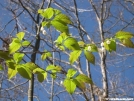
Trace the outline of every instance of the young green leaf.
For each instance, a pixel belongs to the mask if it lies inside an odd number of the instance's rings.
[[[27,62],[26,64],[23,64],[24,67],[29,69],[31,71],[36,70],[34,69],[40,68],[38,66],[31,62]]]
[[[9,52],[6,52],[5,50],[5,52],[1,50],[0,51],[0,58],[2,58],[6,60],[11,60],[13,58],[9,57]]]
[[[55,69],[55,66],[53,65],[48,65],[46,69],[47,71]]]
[[[19,39],[20,40],[22,41],[23,37],[24,39],[25,33],[24,32],[20,32],[17,34],[16,35]]]
[[[73,79],[73,81],[77,87],[83,90],[86,89],[85,83],[80,81],[81,80]]]
[[[88,44],[86,48],[85,49],[91,52],[98,52],[98,49],[96,45],[94,44]]]
[[[84,49],[84,53],[86,58],[90,63],[95,64],[95,58],[93,54],[92,53],[85,50]]]
[[[41,72],[43,73],[38,73],[37,77],[39,82],[43,82],[46,78],[47,76],[47,72]]]
[[[15,69],[16,70],[9,68],[8,69],[8,78],[10,79],[16,75],[17,74],[17,70]]]
[[[78,59],[82,52],[81,50],[76,50],[70,53],[70,55],[69,60],[72,65],[77,59]]]
[[[69,17],[64,14],[60,13],[61,14],[56,15],[54,19],[55,20],[57,20],[66,24],[71,24],[72,23]]]
[[[42,15],[41,16],[45,17],[47,19],[51,19],[53,17],[54,13],[54,12],[53,8],[48,8],[46,9],[40,9],[39,8],[38,13]]]
[[[52,73],[51,76],[53,79],[56,79],[57,75],[56,73]]]
[[[52,20],[51,23],[54,28],[59,31],[62,32],[68,33],[69,32],[68,27],[66,24],[58,20]]]
[[[22,77],[30,80],[32,76],[32,73],[30,69],[25,67],[26,66],[19,65],[21,66],[18,66],[17,70],[18,72]]]
[[[80,47],[84,47],[85,45],[86,44],[82,41],[79,41],[78,43]]]
[[[116,51],[116,44],[115,40],[111,39],[106,39],[104,43],[104,45],[105,49],[109,51],[109,52]]]
[[[73,94],[76,88],[76,84],[70,79],[65,79],[63,83],[64,86],[68,93]]]
[[[21,62],[22,58],[23,60],[24,54],[22,53],[15,53],[13,56],[13,57],[16,62],[17,63]]]
[[[66,78],[70,78],[74,76],[77,72],[77,71],[71,68],[72,69],[69,69],[66,76],[68,77]]]
[[[9,46],[9,53],[11,54],[15,52],[20,49],[21,45],[21,44],[20,40],[15,38]]]
[[[72,50],[80,50],[79,44],[78,43],[76,39],[72,37],[70,37],[66,38],[66,40],[64,42],[64,46],[69,49]]]
[[[123,39],[129,39],[133,37],[134,37],[134,35],[132,33],[123,31],[118,31],[115,36],[115,38],[122,40]]]
[[[31,44],[30,43],[29,41],[23,41],[22,44],[23,47],[26,47]]]
[[[125,46],[130,48],[134,48],[134,43],[129,39],[122,39],[124,40],[120,40],[123,45],[125,45]]]
[[[79,74],[75,79],[80,82],[89,83],[89,84],[93,84],[92,80],[87,76],[83,74]]]
[[[8,60],[10,61],[6,61],[6,66],[7,64],[8,68],[10,68],[14,70],[16,69],[16,62],[15,64],[13,60]]]
[[[50,52],[44,51],[46,52],[41,55],[41,59],[44,60],[48,57],[52,57],[52,54]]]

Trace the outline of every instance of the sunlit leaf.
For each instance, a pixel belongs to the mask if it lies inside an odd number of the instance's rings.
[[[35,70],[36,68],[40,68],[32,62],[28,62],[25,64],[23,64],[24,67],[29,69],[31,71]]]
[[[8,68],[8,78],[10,79],[16,75],[17,74],[17,70],[15,69]]]
[[[80,48],[76,39],[72,37],[68,37],[64,42],[64,46],[69,49],[72,50],[80,50]]]
[[[79,41],[78,43],[80,47],[84,47],[85,43],[83,41]]]
[[[92,53],[85,50],[84,49],[84,53],[86,58],[90,63],[95,64],[95,58],[93,54]]]
[[[73,77],[77,72],[77,71],[71,68],[72,69],[69,69],[66,76],[69,78]]]
[[[61,14],[56,15],[54,19],[55,20],[57,20],[66,24],[71,24],[72,23],[69,17],[64,14],[60,13]]]
[[[14,70],[16,69],[16,67],[15,69],[16,65],[13,60],[9,61],[6,61],[6,66],[7,64],[8,68],[10,68]]]
[[[109,52],[116,51],[116,44],[115,40],[111,39],[106,39],[104,43],[104,45],[105,49],[109,51]]]
[[[29,41],[23,41],[22,44],[22,46],[26,47],[31,44],[30,43]]]
[[[98,49],[96,45],[94,44],[88,44],[86,48],[86,50],[90,51],[91,52],[98,52]]]
[[[41,72],[43,73],[38,73],[37,77],[39,82],[43,82],[46,78],[47,76],[47,72]]]
[[[83,74],[79,74],[75,79],[80,82],[89,83],[89,84],[93,84],[92,80],[87,76]]]
[[[44,60],[48,57],[52,57],[52,54],[50,52],[46,51],[43,52],[46,52],[41,55],[41,59]]]
[[[54,12],[53,8],[48,8],[46,9],[40,9],[39,8],[38,13],[42,15],[40,16],[46,17],[44,18],[51,19],[53,17],[54,13]]]
[[[17,63],[21,62],[22,58],[23,60],[24,54],[22,53],[15,53],[13,56],[13,57],[16,62]]]
[[[51,23],[54,28],[59,31],[62,32],[68,33],[69,32],[68,27],[67,25],[59,20],[52,20]]]
[[[120,39],[129,39],[133,37],[134,37],[134,35],[132,33],[123,31],[118,31],[115,36],[115,38],[122,40]]]
[[[65,79],[63,83],[64,86],[68,93],[73,94],[76,88],[76,84],[70,79]]]
[[[134,43],[129,39],[122,39],[124,40],[120,40],[123,45],[125,45],[125,46],[130,48],[134,48]]]
[[[81,50],[76,50],[70,53],[70,55],[69,60],[72,65],[80,56],[82,52]]]
[[[7,51],[8,52],[0,50],[0,58],[2,58],[6,60],[10,60],[13,59],[9,56],[9,52]]]
[[[9,46],[9,53],[11,54],[15,52],[20,49],[21,45],[21,43],[19,39],[14,39],[10,45]]]
[[[20,32],[17,34],[15,35],[20,39],[18,40],[22,40],[24,38],[25,34],[24,32]]]
[[[29,68],[24,67],[26,66],[21,66],[21,64],[17,69],[18,72],[22,77],[30,80],[32,76],[32,73]]]
[[[73,81],[77,87],[83,90],[86,89],[85,83],[80,81],[81,80],[73,79]]]

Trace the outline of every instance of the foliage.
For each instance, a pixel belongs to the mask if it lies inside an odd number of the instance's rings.
[[[92,52],[98,52],[98,46],[95,44],[90,43],[86,43],[82,41],[77,41],[77,39],[70,35],[69,32],[68,24],[72,24],[72,22],[68,16],[64,14],[59,10],[51,8],[47,8],[49,9],[39,9],[38,12],[42,17],[46,19],[46,20],[42,22],[42,27],[46,27],[48,28],[52,26],[58,31],[60,31],[60,34],[55,42],[55,46],[56,46],[62,51],[68,51],[68,49],[70,53],[69,58],[70,65],[71,65],[77,61],[80,57],[83,51],[86,59],[91,63],[95,65],[95,57]],[[15,38],[13,38],[11,43],[9,46],[9,50],[8,52],[0,51],[0,58],[5,59],[6,63],[8,67],[8,78],[10,79],[14,77],[17,73],[21,75],[22,77],[30,80],[32,74],[36,74],[39,82],[43,82],[47,77],[49,73],[50,74],[52,78],[56,79],[57,78],[57,74],[62,72],[63,71],[62,67],[58,66],[59,65],[51,64],[49,65],[44,69],[31,62],[24,63],[23,59],[25,55],[21,49],[23,47],[28,47],[30,46],[30,42],[26,40],[23,40],[25,34],[24,32],[21,32],[17,33]],[[93,84],[93,81],[88,77],[86,75],[77,73],[77,71],[72,68],[70,69],[69,69],[66,75],[66,77],[63,84],[66,90],[71,94],[73,94],[76,88],[83,89],[83,91],[86,87],[85,83],[92,84]],[[125,46],[130,48],[134,48],[134,45],[131,39],[132,37],[133,39],[134,35],[131,33],[123,31],[120,31],[115,34],[115,36],[104,40],[104,46],[106,50],[110,52],[115,51],[116,51],[116,42],[118,41],[122,43]],[[51,58],[52,56],[51,52],[50,52],[46,50],[42,53],[41,58],[43,62],[46,58]],[[0,70],[3,70],[2,66],[0,66]]]

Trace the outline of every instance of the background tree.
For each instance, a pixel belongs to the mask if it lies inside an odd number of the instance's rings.
[[[133,43],[126,37],[133,37],[131,33],[133,33],[133,23],[134,17],[133,4],[134,4],[132,0],[79,0],[15,0],[3,0],[0,2],[1,12],[0,38],[1,40],[1,57],[3,52],[7,52],[9,49],[9,45],[12,41],[11,37],[12,38],[16,38],[16,33],[25,32],[25,36],[22,41],[28,40],[31,44],[26,47],[23,47],[18,51],[25,54],[25,56],[22,61],[22,63],[31,62],[35,63],[38,66],[46,70],[47,66],[54,64],[62,68],[62,72],[57,74],[57,78],[55,79],[50,76],[48,71],[48,77],[41,83],[37,80],[36,76],[32,75],[31,79],[28,84],[27,79],[23,79],[19,74],[9,80],[7,77],[7,70],[9,67],[3,59],[1,59],[1,64],[5,71],[1,71],[1,100],[7,99],[14,100],[22,100],[23,98],[30,101],[34,99],[43,101],[44,99],[54,101],[63,99],[80,101],[85,100],[89,100],[96,101],[97,99],[101,99],[111,97],[131,97],[134,95],[133,92],[133,54]],[[94,48],[92,48],[91,44],[96,44],[98,52],[94,52],[88,56],[89,55],[85,56],[83,52],[76,62],[74,58],[69,60],[70,56],[74,57],[78,54],[74,53],[75,54],[71,53],[70,49],[65,48],[65,52],[63,47],[56,47],[56,41],[58,37],[61,33],[63,29],[57,28],[53,23],[53,27],[48,27],[50,24],[46,24],[48,28],[41,29],[42,23],[46,19],[42,19],[42,15],[38,13],[38,9],[45,9],[51,7],[61,10],[63,14],[66,14],[71,19],[72,23],[68,23],[69,31],[72,35],[78,42],[81,47],[84,47],[85,44],[87,49],[92,52]],[[71,67],[79,72],[78,73],[87,75],[94,83],[94,85],[86,85],[86,89],[78,87],[71,96],[64,88],[62,83],[66,77],[66,73]],[[115,34],[119,31],[123,31],[123,33],[127,36],[123,36],[128,39],[121,39],[120,41],[116,41],[116,49],[113,45],[108,47],[108,44],[114,43],[113,39],[115,38]],[[116,36],[117,39],[122,36]],[[128,36],[127,32],[131,32]],[[44,55],[48,52],[48,56]],[[57,32],[56,28],[57,29],[61,32]],[[75,62],[71,65],[70,62]]]

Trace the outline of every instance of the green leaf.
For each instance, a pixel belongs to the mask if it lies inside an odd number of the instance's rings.
[[[46,69],[47,71],[55,69],[55,66],[53,65],[48,65]]]
[[[54,73],[59,72],[63,69],[59,66],[58,66],[51,65],[47,66],[46,70],[49,71],[51,70],[53,74]]]
[[[69,49],[72,50],[80,50],[80,48],[76,39],[72,37],[70,37],[66,38],[66,40],[64,42],[64,46]]]
[[[59,20],[52,20],[51,23],[54,28],[59,31],[62,32],[68,33],[69,32],[68,27],[67,25]]]
[[[16,62],[17,63],[21,62],[22,58],[23,60],[24,54],[22,53],[15,53],[13,56],[13,57]]]
[[[15,69],[16,65],[16,62],[15,64],[13,60],[9,60],[11,61],[6,61],[6,66],[7,64],[8,68],[15,70],[16,68]]]
[[[40,9],[39,8],[38,13],[42,15],[41,16],[45,17],[47,19],[51,19],[53,17],[54,13],[54,12],[53,8],[48,8],[46,9]]]
[[[57,20],[66,24],[71,24],[72,23],[69,17],[64,14],[60,13],[61,14],[56,15],[54,19],[55,20]]]
[[[115,36],[115,38],[122,40],[123,39],[129,39],[133,37],[134,37],[134,35],[132,33],[123,31],[118,31]]]
[[[39,82],[43,82],[46,78],[47,76],[47,72],[41,72],[43,73],[38,73],[37,77]]]
[[[83,90],[87,89],[86,88],[85,83],[80,81],[81,80],[73,79],[73,81],[77,87]]]
[[[46,51],[43,52],[46,52],[41,55],[41,59],[44,60],[48,57],[52,57],[52,54],[50,52]]]
[[[109,51],[109,52],[116,51],[116,44],[115,40],[111,39],[106,39],[104,43],[104,45],[105,49]]]
[[[58,36],[57,40],[53,41],[56,42],[58,44],[62,44],[63,40],[62,36]]]
[[[56,15],[61,13],[61,11],[57,9],[56,9],[54,9],[55,16]]]
[[[32,73],[30,69],[25,67],[26,66],[21,65],[19,66],[18,66],[17,70],[18,72],[22,77],[30,80],[32,76]]]
[[[25,64],[23,64],[24,67],[29,69],[31,71],[35,70],[36,68],[40,68],[32,62],[28,62]]]
[[[50,22],[46,21],[43,21],[42,23],[42,27],[44,27]]]
[[[84,49],[84,53],[86,58],[90,63],[95,64],[95,58],[93,54],[92,53],[85,50]]]
[[[25,34],[24,32],[20,32],[17,34],[15,35],[20,39],[18,40],[22,40],[24,38]]]
[[[98,52],[98,49],[96,45],[94,44],[88,44],[86,48],[86,50],[90,51],[91,52]]]
[[[15,38],[9,46],[9,53],[11,54],[15,52],[20,49],[21,45],[21,44],[20,40]]]
[[[0,50],[0,58],[2,58],[6,60],[11,60],[13,58],[9,57],[9,52],[4,51]]]
[[[70,79],[65,79],[63,83],[64,86],[68,93],[73,94],[76,88],[76,86],[74,82]]]
[[[53,79],[56,79],[57,76],[56,73],[52,73],[51,76]]]
[[[48,57],[47,56],[44,52],[41,56],[41,59],[44,60]]]
[[[70,78],[74,76],[77,72],[77,71],[73,69],[69,69],[66,76],[68,77],[66,78]]]
[[[130,48],[134,48],[134,43],[129,39],[122,39],[124,40],[120,40],[123,45],[125,45],[125,46]]]
[[[42,70],[44,69],[37,67],[39,68],[34,69],[33,72],[35,74],[41,73],[46,71]]]
[[[31,44],[30,43],[29,41],[23,41],[22,44],[22,46],[26,47]]]
[[[81,50],[76,50],[70,53],[70,55],[69,60],[72,65],[77,59],[78,59],[82,52]]]
[[[17,70],[15,69],[16,70],[9,68],[8,69],[8,78],[10,79],[16,75],[17,74]]]
[[[0,70],[4,70],[2,65],[0,63]]]
[[[78,43],[80,47],[84,47],[85,45],[86,44],[82,41],[79,41]]]
[[[93,84],[92,80],[87,76],[83,74],[79,74],[75,79],[80,82],[89,83],[89,84]]]

